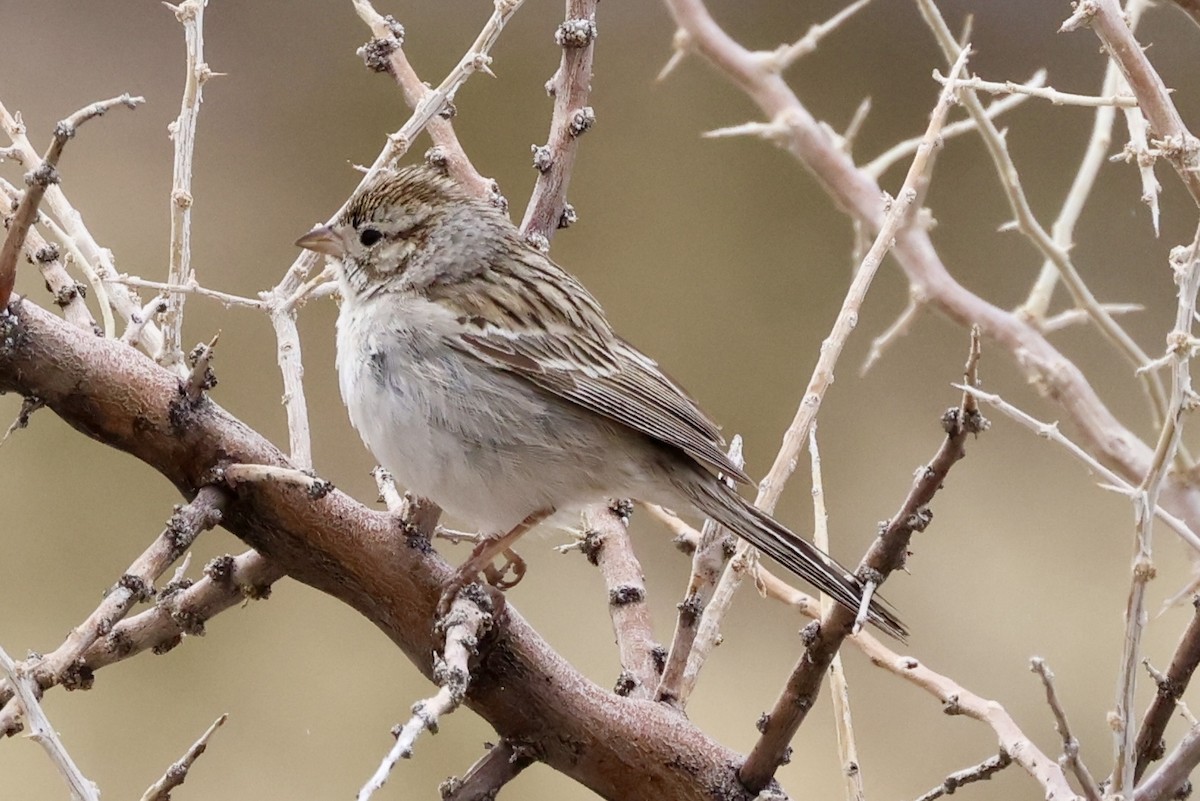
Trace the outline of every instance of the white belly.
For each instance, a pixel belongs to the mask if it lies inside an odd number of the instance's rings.
[[[449,513],[484,532],[506,532],[534,512],[570,509],[612,494],[636,494],[611,485],[613,472],[632,474],[619,484],[638,484],[635,467],[641,460],[625,458],[641,444],[619,427],[533,392],[520,380],[439,344],[433,331],[447,320],[430,318],[429,303],[388,297],[387,315],[363,313],[376,299],[344,304],[338,323],[338,366],[340,389],[352,423],[378,461],[407,489],[438,504]]]

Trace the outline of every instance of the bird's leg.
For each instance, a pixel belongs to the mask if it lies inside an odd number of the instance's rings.
[[[438,613],[440,617],[447,612],[459,590],[474,580],[482,572],[491,584],[502,590],[516,585],[525,574],[525,561],[511,550],[511,546],[524,534],[553,513],[552,509],[532,513],[509,531],[499,535],[481,535],[469,558],[458,568],[445,587],[438,605]],[[506,565],[498,569],[492,563],[494,558],[503,554],[506,558]],[[505,580],[504,576],[511,567],[514,576],[513,580]]]

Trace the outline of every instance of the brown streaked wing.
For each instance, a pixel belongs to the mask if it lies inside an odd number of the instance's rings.
[[[610,344],[589,337],[586,348],[568,346],[569,335],[557,326],[549,331],[527,332],[514,336],[509,329],[501,333],[494,327],[461,333],[458,341],[462,351],[521,376],[537,386],[664,443],[678,448],[708,469],[748,483],[749,477],[732,463],[722,449],[723,442],[717,427],[685,392],[660,372],[654,362],[614,335]],[[607,358],[580,360],[580,353],[600,349]]]

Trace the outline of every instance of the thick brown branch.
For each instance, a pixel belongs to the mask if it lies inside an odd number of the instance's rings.
[[[739,757],[663,706],[617,697],[586,679],[567,663],[511,607],[494,640],[485,646],[466,702],[505,737],[531,744],[545,763],[610,799],[751,799],[733,772]],[[180,380],[131,348],[84,333],[24,299],[15,299],[0,318],[0,390],[39,395],[64,421],[95,439],[126,451],[159,471],[189,498],[210,482],[216,468],[229,462],[287,466],[283,453],[207,398],[196,405],[180,403]],[[342,600],[372,620],[428,677],[432,668],[428,655],[438,648],[430,621],[450,569],[429,546],[428,533],[403,532],[393,514],[372,511],[337,491],[311,501],[303,491],[277,482],[253,482],[233,488],[222,525],[257,549],[293,577]]]

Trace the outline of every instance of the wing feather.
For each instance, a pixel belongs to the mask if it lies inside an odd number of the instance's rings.
[[[580,352],[549,332],[512,337],[485,332],[465,333],[459,339],[461,350],[521,376],[540,388],[681,450],[708,468],[744,482],[750,481],[747,475],[730,461],[722,448],[723,440],[714,422],[706,416],[686,393],[658,370],[655,363],[623,341],[615,340],[606,360],[579,361]]]
[[[523,246],[501,258],[489,260],[471,275],[480,288],[473,292],[463,292],[461,284],[452,292],[438,284],[427,288],[429,299],[453,308],[462,330],[450,343],[465,353],[521,377],[541,389],[680,450],[710,470],[747,483],[750,478],[727,458],[718,428],[687,393],[661,371],[657,363],[614,334],[598,304],[576,280],[543,255]]]

